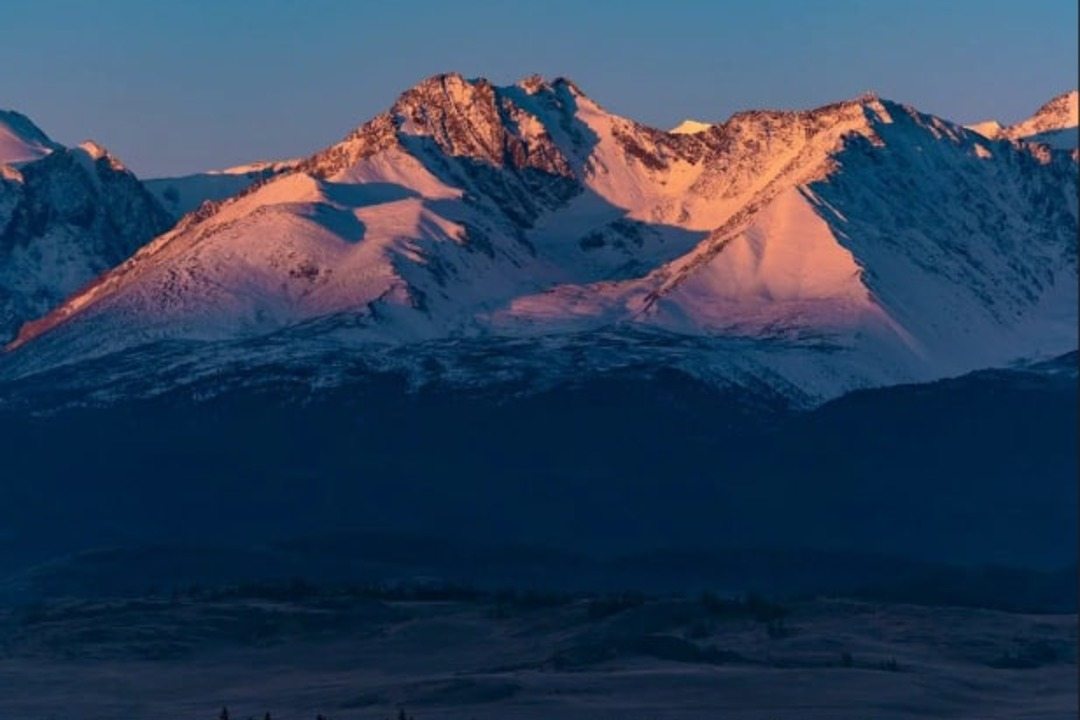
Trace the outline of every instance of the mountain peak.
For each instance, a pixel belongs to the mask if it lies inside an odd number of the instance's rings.
[[[533,95],[540,91],[551,87],[550,83],[541,75],[537,74],[532,74],[519,81],[516,85],[530,95]]]
[[[25,115],[11,110],[0,110],[0,164],[27,162],[41,158],[60,146],[52,140]]]
[[[670,134],[685,134],[690,135],[702,132],[712,127],[712,124],[691,119],[684,119],[681,123],[670,130]]]
[[[1076,125],[1080,119],[1080,91],[1074,89],[1056,96],[1039,108],[1033,117],[1051,117]]]
[[[1029,120],[1021,124],[1038,132],[1045,132],[1051,130],[1059,130],[1074,127],[1080,125],[1080,94],[1076,89],[1056,96],[1039,108]]]
[[[423,125],[432,108],[465,107],[486,101],[492,94],[492,84],[484,78],[467,79],[459,73],[454,72],[434,75],[424,79],[401,94],[390,109],[390,114],[396,118],[413,121]]]
[[[1001,137],[1004,130],[1003,126],[996,120],[991,119],[967,125],[966,128],[975,132],[989,139],[997,139]]]
[[[399,96],[398,103],[402,102],[403,99],[415,96],[430,97],[435,93],[443,93],[451,97],[460,96],[484,88],[489,88],[493,85],[484,77],[468,78],[458,72],[453,71],[433,75],[423,79],[404,92]]]
[[[1067,149],[1075,148],[1077,144],[1077,128],[1080,124],[1080,92],[1072,90],[1056,96],[1044,104],[1030,117],[1010,126],[1003,126],[996,120],[987,120],[965,126],[989,139],[1002,139],[1021,140],[1046,144],[1055,147]]]
[[[1080,122],[1080,95],[1075,89],[1056,96],[1044,104],[1029,118],[1004,129],[1002,135],[1015,140],[1023,140],[1045,144],[1055,147],[1068,149],[1076,148],[1078,140],[1076,130]]]

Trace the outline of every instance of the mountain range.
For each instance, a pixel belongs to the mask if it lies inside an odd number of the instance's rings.
[[[967,127],[871,94],[805,111],[753,111],[664,131],[610,113],[569,80],[531,77],[509,87],[446,73],[405,91],[389,109],[312,156],[142,182],[96,143],[63,148],[18,113],[0,114],[0,332],[10,341],[0,357],[0,438],[7,481],[0,484],[0,574],[22,572],[35,562],[96,547],[209,543],[247,547],[309,534],[356,529],[616,553],[670,547],[718,552],[734,546],[885,554],[924,562],[991,563],[1055,570],[1075,564],[1078,167],[1076,93],[1066,93],[1017,125]]]
[[[807,407],[856,389],[930,380],[1059,355],[1076,349],[1077,153],[1058,146],[1076,120],[1076,92],[1054,99],[1029,120],[996,133],[978,132],[872,95],[801,112],[752,111],[686,133],[656,130],[604,110],[569,80],[532,77],[510,87],[448,73],[425,80],[345,138],[310,157],[149,184],[156,203],[134,182],[144,212],[112,254],[99,252],[99,266],[113,265],[161,228],[162,205],[174,197],[174,213],[207,199],[172,228],[20,330],[0,371],[7,378],[164,342],[184,342],[200,373],[222,362],[260,364],[268,355],[244,356],[253,337],[275,347],[273,358],[323,368],[322,352],[343,353],[405,368],[416,381],[482,385],[494,375],[524,377],[541,386],[568,374],[647,366],[675,367],[715,384],[764,392]],[[127,178],[118,162],[103,154],[97,164]],[[80,151],[54,151],[21,169]],[[475,364],[476,348],[487,348],[496,359]],[[89,279],[89,269],[57,292]],[[55,293],[32,307],[55,304]]]

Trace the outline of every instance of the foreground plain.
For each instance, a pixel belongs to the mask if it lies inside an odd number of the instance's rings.
[[[787,718],[1075,718],[1077,621],[1075,615],[1042,615],[821,599],[775,604],[761,600],[726,600],[715,597],[651,598],[629,595],[590,597],[527,593],[318,591],[302,586],[214,591],[199,590],[126,600],[56,601],[4,612],[0,619],[0,717],[99,720],[138,718],[216,719],[225,705],[233,718],[303,719],[361,720],[397,717],[402,707],[417,720],[528,718],[679,720],[714,718],[783,720]]]

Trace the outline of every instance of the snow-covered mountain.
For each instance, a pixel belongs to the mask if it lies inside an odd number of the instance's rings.
[[[991,139],[1005,138],[1033,142],[1044,143],[1059,149],[1076,149],[1080,140],[1080,92],[1074,90],[1057,96],[1046,103],[1030,117],[1013,125],[1004,127],[994,119],[969,126],[969,128]]]
[[[144,181],[145,186],[176,219],[198,208],[203,202],[222,200],[245,190],[251,185],[292,169],[299,160],[262,161],[239,166],[176,177],[152,178]]]
[[[2,372],[8,377],[157,341],[197,342],[200,372],[217,362],[261,363],[267,356],[324,368],[327,355],[361,356],[481,383],[510,372],[529,377],[642,365],[672,365],[719,383],[766,388],[809,405],[856,388],[928,380],[1076,349],[1077,164],[1074,157],[1043,146],[987,138],[952,123],[870,95],[804,112],[750,111],[693,133],[666,133],[608,113],[569,80],[532,77],[508,88],[451,74],[428,78],[336,145],[254,183],[231,199],[207,204],[48,315],[23,327]]]
[[[83,285],[126,258],[153,237],[167,230],[173,223],[141,184],[117,159],[92,141],[70,149],[54,142],[25,117],[11,111],[0,113],[0,337],[11,338],[22,323],[46,312]]]

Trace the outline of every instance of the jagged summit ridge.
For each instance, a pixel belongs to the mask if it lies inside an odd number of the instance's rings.
[[[667,133],[609,113],[585,95],[573,81],[562,77],[549,81],[534,75],[511,86],[499,87],[484,78],[468,79],[456,72],[429,77],[403,93],[389,110],[353,130],[341,141],[308,158],[279,168],[325,178],[347,174],[348,169],[380,153],[424,154],[432,150],[446,157],[468,159],[493,168],[510,168],[519,172],[536,171],[598,186],[618,181],[640,182],[619,172],[627,161],[661,173],[684,163],[702,167],[714,156],[725,154],[736,142],[757,140],[752,135],[786,134],[785,142],[798,142],[808,133],[834,129],[829,142],[848,130],[869,131],[864,118],[883,112],[878,97],[871,93],[810,111],[751,111],[734,114],[727,122],[708,126],[710,131],[688,135]],[[615,163],[604,163],[597,140],[606,140],[608,135],[619,148]],[[588,118],[595,118],[606,127],[598,135],[589,125]],[[669,197],[686,188],[680,186],[663,192]],[[201,217],[215,212],[216,206],[199,211]],[[655,194],[655,187],[644,190]]]

